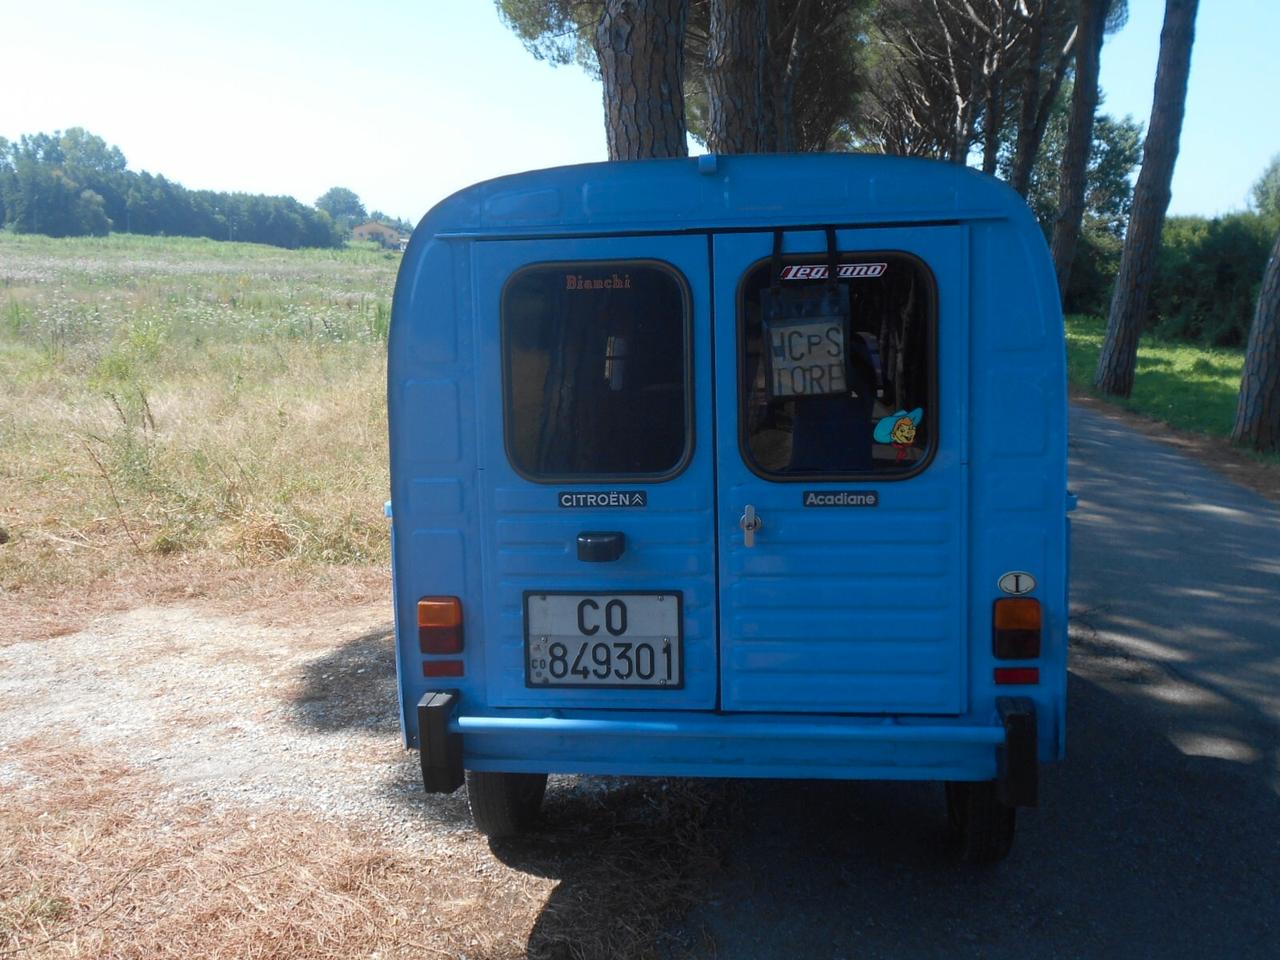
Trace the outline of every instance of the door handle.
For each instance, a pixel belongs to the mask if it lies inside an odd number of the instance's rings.
[[[577,553],[579,561],[588,562],[608,562],[620,559],[625,549],[625,534],[621,532],[580,532],[577,538]]]
[[[762,518],[757,514],[753,505],[747,504],[742,515],[739,520],[739,525],[744,533],[744,547],[751,548],[755,546],[755,534],[764,524]]]

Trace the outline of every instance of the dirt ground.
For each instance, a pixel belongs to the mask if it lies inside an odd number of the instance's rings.
[[[48,958],[574,957],[656,955],[665,920],[697,889],[696,876],[715,862],[707,793],[699,784],[553,779],[548,807],[554,834],[493,848],[470,829],[464,795],[424,796],[414,753],[402,750],[397,720],[392,630],[386,601],[299,617],[280,605],[238,614],[209,601],[103,613],[78,632],[0,646],[0,955]],[[662,956],[689,955],[681,944],[666,942]],[[638,887],[651,891],[645,901],[627,895]]]

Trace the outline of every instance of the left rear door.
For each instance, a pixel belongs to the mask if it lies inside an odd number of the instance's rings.
[[[483,617],[467,617],[468,647],[483,650],[488,702],[495,706],[712,709],[717,697],[714,456],[712,426],[709,252],[705,236],[642,237],[480,242],[475,247],[472,276],[480,469],[476,485],[483,524]]]

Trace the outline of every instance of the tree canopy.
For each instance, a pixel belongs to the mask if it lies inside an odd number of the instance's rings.
[[[1252,186],[1250,192],[1250,199],[1253,209],[1264,216],[1280,218],[1280,154],[1276,154],[1271,160],[1259,178]]]
[[[315,207],[327,213],[336,223],[341,224],[345,221],[347,225],[364,222],[369,217],[362,202],[355,192],[345,187],[335,186],[327,191],[315,201]]]
[[[16,143],[0,140],[0,223],[9,230],[55,236],[104,235],[112,229],[135,233],[235,239],[292,248],[336,246],[343,242],[329,215],[288,197],[191,190],[160,175],[129,170],[122,150],[80,127],[67,130],[21,136]]]

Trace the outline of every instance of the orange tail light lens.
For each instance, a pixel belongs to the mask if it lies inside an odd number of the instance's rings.
[[[1007,597],[995,601],[993,620],[993,650],[996,657],[1002,659],[1033,659],[1041,656],[1042,610],[1040,602],[1036,599]]]
[[[418,618],[420,649],[425,654],[459,654],[463,648],[463,620],[460,600],[456,597],[425,597],[418,602]]]

